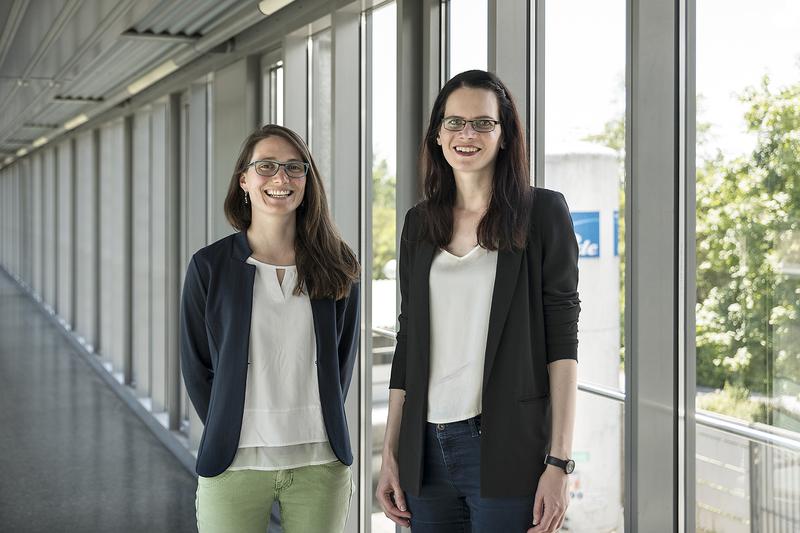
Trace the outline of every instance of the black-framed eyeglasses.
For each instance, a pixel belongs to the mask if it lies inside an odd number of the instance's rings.
[[[481,118],[470,120],[454,116],[444,117],[442,123],[444,128],[450,131],[461,131],[465,128],[467,123],[471,123],[473,131],[483,133],[487,133],[493,131],[498,123],[499,125],[501,121],[487,118]]]
[[[306,176],[310,166],[309,163],[298,161],[292,161],[282,162],[274,160],[258,160],[250,163],[243,169],[244,172],[248,167],[253,166],[257,174],[264,177],[271,177],[276,175],[281,167],[284,167],[285,174],[290,178],[298,179]]]

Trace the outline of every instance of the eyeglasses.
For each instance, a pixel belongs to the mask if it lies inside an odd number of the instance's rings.
[[[452,116],[450,117],[445,117],[442,122],[444,128],[450,131],[461,131],[465,128],[467,123],[471,123],[473,130],[480,133],[487,133],[493,131],[496,125],[501,123],[499,121],[486,118],[467,120],[460,117]]]
[[[281,167],[284,167],[285,174],[290,178],[298,179],[306,176],[310,166],[309,163],[298,161],[281,162],[273,160],[259,160],[249,163],[243,170],[253,166],[257,174],[264,177],[271,177],[276,175]]]

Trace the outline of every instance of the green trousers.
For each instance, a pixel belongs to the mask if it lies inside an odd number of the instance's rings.
[[[338,461],[330,463],[276,471],[242,470],[226,471],[213,478],[199,477],[196,500],[197,525],[199,533],[265,533],[268,527],[272,505],[276,500],[280,506],[281,523],[284,533],[338,533],[344,530],[354,486],[350,467]]]

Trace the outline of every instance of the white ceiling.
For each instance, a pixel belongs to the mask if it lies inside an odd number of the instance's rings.
[[[29,148],[34,140],[63,132],[64,123],[77,116],[117,102],[130,83],[169,59],[180,58],[181,64],[204,52],[211,34],[220,41],[263,19],[254,0],[0,0],[0,137],[0,161],[23,147]]]

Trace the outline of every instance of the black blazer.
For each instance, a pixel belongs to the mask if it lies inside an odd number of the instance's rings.
[[[181,368],[189,397],[205,426],[198,452],[196,470],[200,476],[213,477],[230,467],[238,447],[245,397],[255,266],[244,262],[252,253],[244,231],[224,238],[196,252],[189,265],[184,283],[181,310]],[[344,408],[344,399],[348,390],[358,346],[359,324],[359,284],[354,282],[348,297],[339,300],[327,299],[311,299],[317,350],[318,382],[324,422],[330,444],[337,458],[346,465],[352,464],[352,454]],[[279,332],[285,324],[263,324],[258,327],[274,327]]]
[[[579,312],[578,283],[578,248],[568,207],[561,192],[534,188],[528,238],[525,250],[499,252],[489,321],[482,391],[481,497],[513,497],[534,495],[549,447],[551,428],[548,363],[560,359],[577,359],[577,324]],[[421,216],[418,205],[407,212],[402,232],[399,271],[402,302],[397,341],[389,388],[405,389],[406,393],[399,438],[399,475],[402,488],[413,495],[419,495],[422,478],[430,351],[429,273],[435,250],[434,244],[420,237]]]

